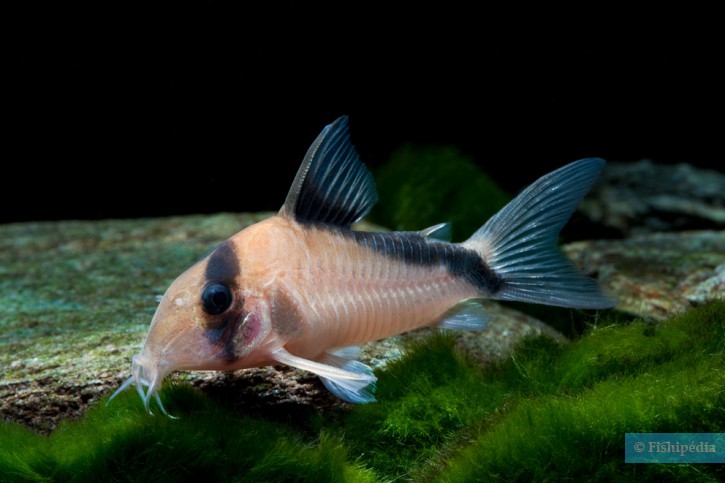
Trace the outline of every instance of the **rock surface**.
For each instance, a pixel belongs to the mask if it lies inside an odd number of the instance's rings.
[[[589,274],[596,276],[604,289],[609,291],[618,301],[617,309],[648,319],[663,319],[682,311],[696,304],[723,297],[725,290],[725,232],[703,231],[645,234],[621,240],[603,240],[575,242],[563,247],[564,252]]]
[[[153,219],[82,222],[25,223],[0,226],[0,417],[43,431],[51,430],[59,420],[78,416],[86,407],[115,390],[130,373],[130,357],[140,350],[156,305],[155,297],[162,294],[173,279],[218,243],[241,229],[270,215],[264,214],[226,214]],[[183,373],[172,377],[188,381],[207,392],[234,391],[244,407],[270,407],[312,404],[321,409],[344,404],[325,390],[316,378],[308,373],[284,367],[269,367],[223,374],[210,372]],[[555,337],[561,336],[545,324],[514,310],[491,303],[488,309],[494,320],[490,329],[479,334],[460,334],[460,340],[479,361],[484,362],[503,357],[512,346],[527,334],[547,333]],[[363,346],[364,360],[376,368],[403,352],[403,342],[410,336],[399,336]],[[411,336],[420,335],[429,329],[421,329]]]
[[[172,280],[214,246],[242,228],[270,216],[270,213],[206,215],[152,219],[83,222],[73,221],[0,225],[0,417],[47,433],[61,420],[79,416],[88,406],[111,393],[130,373],[130,357],[140,350],[156,305],[155,296],[162,295]],[[694,305],[721,296],[725,290],[725,245],[724,218],[725,180],[721,173],[702,173],[688,166],[662,167],[643,162],[626,165],[608,164],[601,182],[582,205],[584,224],[573,220],[577,241],[602,234],[619,238],[573,242],[562,247],[574,263],[593,276],[619,301],[618,309],[644,318],[661,319]],[[273,411],[281,406],[288,413],[310,407],[322,412],[345,404],[327,392],[313,375],[285,367],[270,367],[227,373],[199,372],[175,374],[172,379],[188,381],[208,393],[233,393],[242,407]],[[486,332],[457,334],[458,345],[483,365],[506,356],[525,335],[544,333],[559,339],[563,336],[540,320],[491,301],[486,307],[492,320]],[[377,368],[403,352],[405,341],[425,334],[429,329],[420,330],[363,346],[363,361]],[[674,231],[683,228],[709,228],[697,231]],[[380,229],[369,225],[360,229]]]
[[[610,236],[623,236],[670,231],[697,230],[725,230],[725,174],[716,171],[699,169],[688,164],[660,165],[647,160],[631,163],[609,162],[592,190],[580,206],[579,211],[588,217],[599,233],[607,231]]]

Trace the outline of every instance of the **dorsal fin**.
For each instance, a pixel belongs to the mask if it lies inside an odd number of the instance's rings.
[[[325,223],[349,228],[351,224],[357,221],[367,214],[377,200],[376,188],[372,175],[362,162],[350,140],[347,116],[343,116],[325,127],[310,147],[294,180],[285,202],[280,211],[280,215],[295,218],[298,222]]]

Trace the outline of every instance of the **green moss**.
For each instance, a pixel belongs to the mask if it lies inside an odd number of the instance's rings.
[[[306,440],[291,429],[281,425],[232,413],[187,387],[166,387],[163,396],[169,407],[180,419],[147,416],[140,408],[137,395],[130,391],[118,397],[110,408],[101,405],[91,410],[81,422],[63,424],[49,437],[37,436],[14,425],[6,425],[0,429],[0,481],[189,481],[373,481],[371,473],[350,460],[341,440],[322,431],[316,440]]]
[[[344,421],[344,432],[356,436],[349,443],[355,452],[363,455],[364,461],[386,479],[413,475],[419,472],[449,439],[471,422],[483,418],[496,409],[506,397],[498,381],[485,381],[480,370],[474,366],[453,348],[453,337],[437,334],[424,343],[411,345],[408,357],[390,365],[380,377],[376,404],[356,407]]]
[[[49,437],[39,436],[16,425],[0,425],[0,481],[172,480],[239,481],[301,480],[328,481],[386,481],[408,479],[431,481],[530,480],[550,479],[640,481],[680,480],[715,481],[723,478],[723,465],[629,465],[624,463],[624,433],[629,432],[725,432],[725,302],[713,302],[659,323],[602,320],[578,340],[564,345],[543,337],[526,339],[507,361],[482,369],[455,349],[454,338],[439,334],[409,347],[407,356],[379,371],[378,402],[342,410],[327,418],[312,415],[292,426],[234,412],[221,401],[210,399],[183,385],[165,387],[162,398],[178,420],[146,416],[136,394],[128,390],[109,406],[95,406],[81,421],[63,424]]]
[[[654,326],[640,321],[626,325],[610,325],[594,330],[580,340],[566,347],[552,347],[534,356],[529,355],[498,368],[498,373],[519,396],[512,401],[509,409],[489,426],[475,435],[476,441],[447,462],[436,478],[446,481],[497,480],[532,480],[560,478],[606,480],[675,478],[715,480],[722,476],[722,468],[715,465],[624,465],[624,432],[723,432],[725,425],[725,304],[718,301]],[[530,340],[516,355],[532,351]]]
[[[522,400],[503,418],[489,429],[478,434],[477,441],[448,463],[441,479],[448,481],[495,480],[541,480],[556,474],[558,478],[616,480],[627,477],[664,475],[672,469],[655,466],[637,469],[633,466],[624,465],[624,432],[720,432],[723,427],[723,415],[722,376],[713,378],[711,366],[700,366],[676,371],[658,371],[635,378],[607,380],[576,396],[560,394]],[[699,472],[696,468],[684,466],[677,469],[679,476],[691,477]]]
[[[716,467],[654,465],[644,469],[624,464],[624,432],[721,432],[725,427],[725,332],[725,302],[709,304],[657,325],[639,321],[632,323],[607,320],[574,343],[564,345],[544,337],[526,339],[506,363],[483,370],[473,366],[454,350],[450,340],[440,336],[411,350],[410,355],[381,374],[379,404],[357,407],[345,421],[345,435],[356,435],[347,441],[353,452],[364,455],[362,461],[384,479],[407,478],[430,480],[475,481],[491,479],[632,479],[642,475],[653,480],[672,475],[685,478],[715,478]]]
[[[454,240],[464,240],[509,201],[510,197],[503,191],[466,156],[455,147],[414,147],[407,144],[394,152],[389,162],[375,173],[379,199],[371,214],[371,218],[380,224],[395,230],[419,230],[443,222],[452,222]]]

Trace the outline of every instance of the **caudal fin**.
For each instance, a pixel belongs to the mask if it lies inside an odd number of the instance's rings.
[[[502,282],[491,298],[502,300],[530,302],[564,307],[595,309],[613,307],[617,302],[602,293],[596,281],[580,272],[557,248],[557,236],[584,196],[590,189],[605,164],[602,159],[589,158],[574,162],[542,177],[522,192],[478,230],[463,245],[479,253],[485,262],[498,276]]]

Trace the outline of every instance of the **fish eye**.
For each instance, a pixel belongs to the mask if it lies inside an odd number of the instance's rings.
[[[203,307],[206,312],[212,315],[216,315],[222,313],[230,307],[232,302],[232,294],[230,289],[225,284],[216,282],[215,283],[211,283],[204,287],[201,296]]]

